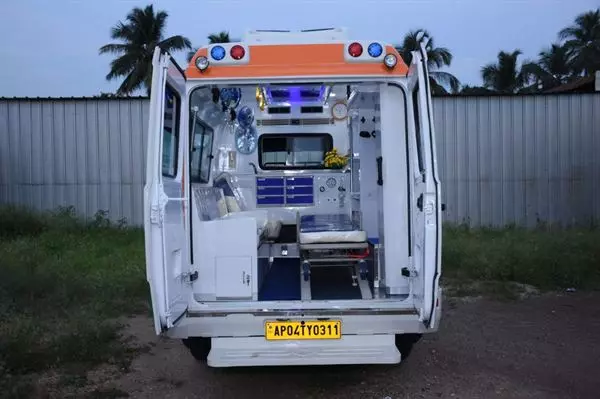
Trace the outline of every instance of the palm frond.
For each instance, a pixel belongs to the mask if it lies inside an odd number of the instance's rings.
[[[434,65],[439,68],[446,66],[450,66],[452,61],[453,57],[449,49],[441,47],[433,48],[427,51],[428,62],[430,65]]]
[[[198,50],[197,46],[196,48],[192,48],[191,50],[187,52],[186,57],[186,59],[188,63],[191,62],[192,58],[194,57]]]
[[[500,72],[498,66],[495,64],[488,64],[481,68],[481,73],[484,85],[484,87],[489,88],[495,88],[496,84],[497,78]]]
[[[173,36],[166,39],[158,43],[158,46],[164,50],[169,51],[178,50],[191,49],[191,44],[190,40],[183,36],[177,35],[178,36]]]
[[[431,71],[429,74],[438,84],[447,87],[449,87],[451,92],[456,93],[460,90],[460,81],[452,74],[447,72],[441,71]]]
[[[155,11],[151,4],[143,8],[135,7],[127,14],[124,22],[119,21],[111,30],[111,37],[120,41],[122,43],[109,43],[99,48],[100,54],[110,53],[120,55],[110,63],[110,72],[105,76],[107,80],[125,77],[118,90],[119,94],[128,94],[144,86],[149,90],[151,77],[151,63],[154,50],[157,45],[169,52],[191,48],[191,43],[185,36],[177,35],[165,39],[164,34],[168,13],[164,11]]]
[[[221,31],[221,32],[214,34],[210,34],[207,38],[209,42],[209,44],[222,43],[226,43],[231,42],[229,35],[229,32],[225,31]]]
[[[111,43],[103,46],[99,48],[99,54],[111,53],[115,54],[119,54],[127,52],[130,48],[130,46],[126,44],[115,43]]]

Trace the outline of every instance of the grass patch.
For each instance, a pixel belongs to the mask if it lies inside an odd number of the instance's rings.
[[[76,370],[85,369],[103,362],[123,363],[132,353],[119,339],[120,327],[114,320],[122,315],[143,311],[147,306],[148,292],[144,275],[144,242],[141,230],[111,224],[102,213],[89,222],[74,217],[72,209],[63,209],[57,212],[38,215],[22,209],[12,207],[0,209],[0,326],[0,389],[12,396],[19,396],[28,389],[26,376],[52,369]]]
[[[456,227],[445,226],[443,238],[443,274],[446,281],[460,282],[464,289],[464,282],[475,281],[488,281],[490,290],[499,292],[510,289],[502,283],[513,282],[531,285],[542,290],[555,290],[573,287],[582,290],[600,290],[600,229],[566,229],[562,230],[540,229],[529,230],[516,228],[496,229]]]
[[[86,221],[76,218],[70,208],[51,213],[38,214],[14,207],[0,208],[0,335],[0,391],[8,397],[30,397],[38,374],[51,370],[60,370],[63,375],[60,384],[77,386],[86,383],[85,370],[101,363],[111,363],[123,370],[136,352],[120,338],[120,327],[114,320],[124,315],[148,311],[148,290],[145,276],[143,235],[141,230],[129,228],[122,223],[111,224],[101,212],[94,219]],[[572,230],[470,229],[462,227],[445,227],[443,246],[443,274],[457,296],[489,294],[499,298],[512,299],[527,291],[520,283],[548,290],[572,287],[587,290],[600,289],[600,230]],[[122,395],[117,390],[95,391],[96,397]]]

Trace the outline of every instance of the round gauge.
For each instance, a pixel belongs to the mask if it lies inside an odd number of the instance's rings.
[[[328,180],[327,178],[326,185],[330,188],[331,188],[335,187],[336,183],[336,179],[332,177],[331,176]]]
[[[251,154],[257,148],[258,134],[256,128],[252,126],[245,128],[240,125],[235,129],[235,142],[237,151],[243,154]]]
[[[347,105],[345,101],[342,100],[337,102],[332,106],[331,113],[332,111],[332,117],[336,120],[343,120],[347,118],[348,114],[348,110]]]

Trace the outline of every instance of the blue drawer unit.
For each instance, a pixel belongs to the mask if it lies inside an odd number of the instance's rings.
[[[284,185],[284,178],[282,177],[276,177],[272,178],[257,178],[256,180],[256,184],[257,188],[260,187],[283,187]]]
[[[279,187],[275,187],[261,186],[262,187],[257,186],[257,196],[274,195],[283,196],[284,194],[284,188],[283,186]]]
[[[256,200],[257,206],[285,206],[285,179],[282,177],[256,177]]]
[[[306,177],[302,176],[304,177],[287,177],[286,180],[286,186],[313,186],[313,177],[311,176]]]
[[[286,196],[303,194],[306,195],[313,195],[313,186],[288,186],[290,185],[286,186]]]
[[[276,205],[283,206],[285,201],[285,200],[284,196],[257,196],[257,205]]]
[[[314,181],[313,176],[300,176],[296,177],[286,177],[286,205],[291,206],[310,206],[314,204],[313,189],[314,191]]]
[[[314,201],[313,196],[314,195],[288,195],[286,198],[286,203],[289,205],[312,205]]]
[[[314,204],[314,193],[313,176],[283,177],[256,177],[256,190],[257,206],[310,206]]]

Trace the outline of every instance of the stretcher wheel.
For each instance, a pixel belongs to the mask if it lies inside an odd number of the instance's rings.
[[[302,273],[304,281],[309,281],[310,275],[310,262],[306,261],[303,261],[302,264]]]

